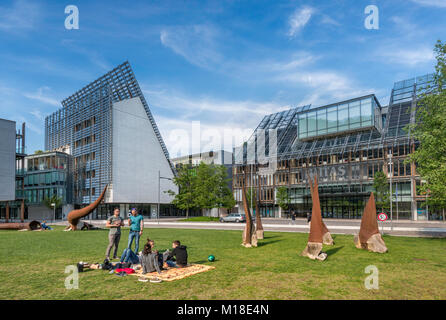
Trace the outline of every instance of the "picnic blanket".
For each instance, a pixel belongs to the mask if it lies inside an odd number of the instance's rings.
[[[157,278],[166,281],[172,281],[182,279],[199,273],[208,271],[216,267],[206,265],[196,264],[191,264],[186,267],[182,268],[169,268],[166,270],[162,270],[161,275],[156,272],[142,274],[142,269],[138,270],[131,274],[139,277],[145,279],[153,279]]]

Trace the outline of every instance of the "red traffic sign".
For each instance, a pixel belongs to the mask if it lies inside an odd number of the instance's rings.
[[[387,214],[383,212],[381,212],[378,216],[378,220],[382,221],[386,221],[388,218]]]

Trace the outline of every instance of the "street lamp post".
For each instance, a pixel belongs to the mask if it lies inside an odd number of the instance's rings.
[[[392,164],[393,166],[392,156],[392,152],[393,151],[389,150],[388,159],[389,157],[389,167],[390,185],[390,213],[391,229],[393,232],[393,220],[392,203],[392,199],[393,195],[392,188],[392,181],[393,171]]]
[[[172,179],[170,178],[160,176],[160,169],[158,172],[158,198],[157,215],[157,222],[159,225],[159,221],[160,213],[159,215],[160,209],[160,183],[161,179],[171,180],[172,182]]]
[[[55,212],[56,204],[55,203],[51,203],[51,205],[53,208],[53,223],[55,220]]]

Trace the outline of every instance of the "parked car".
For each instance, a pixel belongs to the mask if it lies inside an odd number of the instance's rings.
[[[228,215],[228,216],[220,218],[220,222],[245,222],[246,220],[246,218],[244,214],[236,213],[232,213]]]

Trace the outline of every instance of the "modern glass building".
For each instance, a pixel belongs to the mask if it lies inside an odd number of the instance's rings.
[[[97,199],[106,185],[108,186],[104,204],[93,214],[91,218],[104,218],[111,212],[113,207],[119,206],[123,215],[135,204],[149,208],[144,213],[152,216],[157,214],[158,192],[160,188],[160,203],[166,205],[173,199],[163,191],[177,189],[171,180],[163,180],[158,186],[158,176],[173,178],[173,169],[169,160],[169,155],[149,107],[136,79],[129,63],[125,62],[62,101],[62,108],[45,118],[45,150],[65,152],[73,156],[73,202],[76,207],[83,206]]]
[[[246,176],[248,187],[260,181],[261,189],[261,212],[262,216],[279,217],[287,216],[279,210],[276,197],[277,188],[283,186],[287,188],[290,199],[290,208],[294,209],[298,215],[304,216],[311,211],[311,197],[308,184],[308,176],[318,176],[322,215],[327,218],[345,218],[356,219],[361,218],[364,206],[372,190],[373,179],[376,172],[383,171],[388,177],[392,176],[393,192],[393,218],[417,220],[436,219],[435,209],[424,207],[425,198],[416,192],[416,186],[421,183],[415,165],[405,161],[408,155],[417,148],[418,142],[412,138],[407,126],[415,121],[415,113],[418,96],[432,85],[433,74],[425,76],[398,82],[394,84],[388,106],[382,106],[374,94],[318,107],[304,106],[265,116],[248,141],[235,151],[235,163],[233,171],[233,185],[234,195],[241,209],[241,186]],[[277,145],[277,152],[270,151],[270,139]],[[268,161],[258,161],[262,157]],[[255,157],[249,154],[255,152]]]
[[[28,207],[28,217],[31,219],[48,219],[53,218],[53,213],[51,209],[45,207],[43,203],[45,198],[49,198],[56,196],[61,199],[62,206],[55,210],[55,219],[62,219],[63,213],[67,214],[72,208],[72,196],[73,192],[72,175],[72,157],[68,154],[61,152],[45,152],[28,156],[25,159],[25,173],[24,182],[26,203]]]

